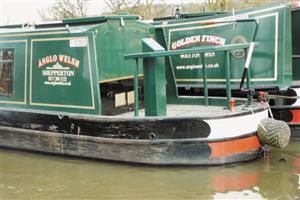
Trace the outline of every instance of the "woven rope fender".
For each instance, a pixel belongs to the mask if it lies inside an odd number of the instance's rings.
[[[259,140],[260,140],[261,144],[266,144],[274,147],[285,148],[289,143],[291,132],[289,127],[287,123],[283,121],[271,119],[272,118],[267,118],[260,121],[257,131]]]

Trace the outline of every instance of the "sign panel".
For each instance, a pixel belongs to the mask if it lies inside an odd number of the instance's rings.
[[[255,29],[255,25],[253,22],[225,23],[211,23],[203,24],[195,22],[180,23],[168,26],[164,28],[166,35],[166,39],[169,50],[176,50],[196,47],[215,46],[222,46],[232,44],[249,43],[253,40],[253,36]],[[259,21],[259,25],[257,37],[255,41],[264,41],[258,45],[260,46],[255,48],[250,67],[250,73],[253,81],[273,81],[277,80],[277,69],[278,61],[277,57],[278,43],[278,12],[268,14],[256,16],[248,16],[257,18]],[[201,56],[198,52],[193,54],[183,54],[171,57],[171,62],[177,83],[194,83],[201,84],[203,81],[202,73],[203,65]],[[224,84],[225,80],[225,52],[204,52],[204,67],[206,68],[207,80],[210,82]],[[234,82],[239,82],[241,78],[242,73],[245,62],[247,51],[243,49],[230,51],[230,62],[231,80]],[[245,14],[240,16],[245,18]],[[229,21],[231,17],[227,17]],[[238,14],[236,17],[239,18]],[[226,18],[221,19],[225,20]]]
[[[88,37],[74,37],[70,38],[64,37],[66,38],[54,38],[32,39],[31,44],[31,57],[30,104],[32,105],[54,107],[72,108],[83,109],[95,109],[95,104],[93,88],[91,61],[91,57],[88,42]]]

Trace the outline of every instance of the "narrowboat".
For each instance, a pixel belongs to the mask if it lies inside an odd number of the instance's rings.
[[[256,72],[258,80],[275,74],[278,79],[265,78],[269,81],[284,83],[291,74],[278,67],[289,61],[279,56],[273,71],[265,72],[264,66],[270,62],[263,57],[272,57],[277,50],[282,54],[290,55],[290,51],[282,51],[288,41],[280,37],[284,30],[280,29],[287,19],[286,6],[279,6],[262,12],[253,11],[254,16],[250,15],[236,19],[231,17],[215,21],[203,21],[204,17],[147,23],[140,20],[137,16],[121,15],[78,18],[39,24],[27,23],[0,27],[0,147],[54,154],[131,163],[161,165],[217,165],[254,160],[263,156],[266,144],[284,148],[289,142],[290,132],[287,123],[269,118],[269,104],[262,98],[255,98],[249,74],[243,76],[242,69],[260,63],[261,70]],[[275,24],[275,32],[270,36],[261,32],[273,30],[273,25],[268,28],[258,28],[258,20],[254,17],[266,19],[265,26],[270,23]],[[240,88],[246,95],[241,97],[232,97],[237,79],[247,86]],[[275,42],[270,38],[267,44],[256,42],[255,38],[269,36],[281,40]],[[225,95],[212,95],[211,90],[225,85]],[[203,91],[203,95],[198,96],[182,93],[182,90],[197,90]],[[237,37],[232,31],[228,33],[228,28],[247,35]],[[204,44],[198,47],[191,44]],[[251,55],[259,54],[258,59]],[[198,64],[190,63],[196,59]],[[207,30],[205,34],[198,31]],[[265,52],[266,48],[272,52]]]
[[[170,50],[177,50],[210,45],[239,44],[244,43],[255,42],[259,43],[252,55],[251,62],[249,69],[242,66],[247,56],[247,49],[231,50],[231,62],[237,66],[230,69],[230,78],[233,96],[238,97],[245,96],[240,80],[241,73],[249,77],[253,95],[257,97],[264,92],[264,98],[270,106],[272,111],[270,117],[287,122],[292,129],[292,137],[300,137],[300,44],[299,37],[300,31],[299,27],[300,19],[300,2],[295,2],[290,4],[279,4],[273,3],[265,6],[237,11],[218,13],[204,13],[183,14],[177,13],[177,21],[174,17],[155,19],[153,25],[161,30],[156,37],[163,38],[163,46]],[[199,54],[180,54],[182,55],[172,57],[169,61],[173,71],[171,72],[175,78],[175,84],[179,95],[200,96],[204,94],[203,75],[197,73],[201,67],[199,63]],[[211,86],[207,93],[214,96],[226,96],[226,91],[225,54],[221,52],[212,52],[206,56],[206,60],[207,74],[206,73],[207,84]],[[226,23],[230,20],[255,19],[252,23]]]

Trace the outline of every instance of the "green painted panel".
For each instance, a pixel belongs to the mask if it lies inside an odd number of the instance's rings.
[[[143,60],[143,68],[145,73],[144,76],[144,94],[145,112],[145,116],[166,116],[166,91],[165,64],[163,56],[158,58],[147,58]],[[143,39],[143,52],[149,52],[162,51],[164,50],[156,41],[151,38]]]
[[[254,18],[259,21],[259,26],[255,42],[259,42],[259,47],[255,48],[250,65],[250,70],[252,85],[257,86],[271,87],[278,86],[282,88],[289,86],[292,80],[291,45],[291,14],[290,7],[285,5],[276,5],[245,10],[236,12],[234,17],[229,13],[208,17],[194,18],[155,24],[155,37],[161,44],[169,49],[182,49],[200,46],[224,45],[249,41],[250,43],[254,29],[254,24],[249,22],[245,23],[238,22],[233,24],[219,23],[213,23],[218,20],[226,20]],[[202,84],[202,66],[200,62],[200,58],[198,54],[184,54],[170,59],[170,69],[167,69],[168,81],[175,79],[178,84]],[[207,72],[208,82],[221,87],[225,86],[225,76],[224,53],[212,53],[205,56],[205,61]],[[242,74],[242,70],[245,60],[245,52],[241,51],[235,51],[230,53],[231,57],[231,79],[237,88]],[[162,33],[159,29],[163,29]]]
[[[230,24],[217,24],[214,26],[210,25],[206,26],[199,26],[192,28],[191,27],[170,29],[167,40],[169,41],[169,50],[182,49],[203,46],[221,46],[234,43],[247,42],[251,41],[252,36],[254,32],[254,26],[252,22],[251,24],[238,24],[234,25]],[[178,56],[173,56],[171,60],[175,74],[176,79],[178,83],[187,82],[202,82],[202,67],[201,58],[199,53],[195,53],[193,54],[182,54]],[[207,52],[204,57],[205,65],[207,76],[209,82],[225,82],[225,56],[224,52]],[[243,64],[245,60],[245,51],[241,50],[232,52],[235,57],[232,57],[231,64],[232,71],[231,78],[236,79],[240,78],[243,68]],[[248,31],[244,32],[247,26]]]
[[[128,61],[124,61],[124,54],[131,53],[142,52],[142,38],[148,38],[147,25],[140,22],[135,19],[123,19],[123,26],[121,23],[121,19],[120,18],[111,20],[104,24],[99,26],[97,30],[98,31],[96,39],[97,43],[96,47],[97,49],[99,73],[99,82],[106,82],[132,77],[135,69],[135,64],[132,60]],[[140,71],[142,74],[142,69]]]
[[[92,64],[94,63],[91,57],[91,51],[89,39],[86,35],[79,37],[57,37],[33,39],[31,41],[31,47],[32,49],[30,70],[31,74],[30,79],[30,105],[47,107],[51,108],[63,108],[67,111],[69,109],[77,109],[96,110],[95,93],[93,86],[93,73]]]
[[[22,109],[50,111],[56,113],[68,112],[70,113],[93,114],[97,114],[101,113],[101,105],[99,97],[100,92],[98,82],[98,76],[95,47],[93,32],[74,33],[62,32],[56,32],[54,28],[54,31],[46,31],[26,32],[22,34],[16,33],[7,34],[0,35],[1,39],[1,47],[11,48],[15,48],[15,60],[13,90],[13,95],[7,96],[0,96],[1,100],[1,107]]]

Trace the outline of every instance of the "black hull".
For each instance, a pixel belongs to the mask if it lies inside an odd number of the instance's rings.
[[[52,114],[47,114],[19,111],[0,110],[0,147],[54,154],[87,158],[133,163],[156,165],[220,165],[248,161],[260,158],[263,152],[257,136],[257,125],[259,121],[267,117],[268,113],[265,107],[260,104],[250,110],[244,110],[232,113],[228,112],[224,115],[218,115],[214,117],[206,117],[200,116],[133,118],[99,117],[72,115],[59,116]]]
[[[300,139],[300,124],[296,125],[290,125],[291,131],[291,137],[296,139]]]
[[[246,152],[225,156],[212,156],[213,150],[210,144],[223,143],[228,143],[228,147],[233,142],[257,140],[256,136],[252,135],[245,136],[242,138],[234,138],[229,141],[227,140],[215,142],[211,142],[203,140],[192,139],[188,140],[160,140],[156,141],[150,140],[135,140],[113,139],[101,138],[89,136],[79,136],[67,134],[37,131],[6,127],[0,127],[0,147],[7,148],[53,154],[78,157],[131,163],[157,165],[220,165],[248,161],[260,158],[263,154],[262,148],[250,150]]]
[[[272,111],[273,114],[275,119],[284,121],[288,123],[291,129],[291,138],[300,138],[300,107],[298,106],[273,106],[275,107],[271,107]]]

